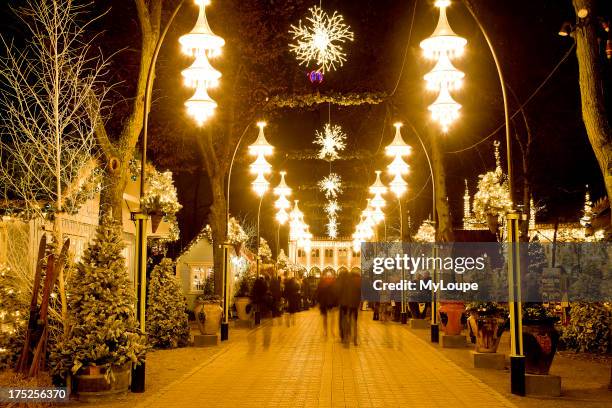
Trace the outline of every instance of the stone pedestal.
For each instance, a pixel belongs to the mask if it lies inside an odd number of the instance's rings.
[[[430,320],[426,319],[410,319],[410,328],[413,329],[430,329]]]
[[[542,375],[526,374],[525,377],[526,395],[553,397],[557,397],[561,395],[561,377],[554,375]]]
[[[217,346],[219,343],[219,336],[217,335],[206,335],[196,334],[198,335],[194,335],[194,347],[204,347]]]
[[[234,328],[239,329],[250,329],[254,328],[254,321],[251,319],[247,320],[236,320],[234,323]]]
[[[500,370],[504,370],[506,365],[505,362],[505,355],[496,353],[482,353],[471,351],[473,359],[473,364],[474,368],[478,368]]]
[[[441,339],[441,344],[443,348],[463,348],[467,346],[466,336],[462,335],[443,335]]]

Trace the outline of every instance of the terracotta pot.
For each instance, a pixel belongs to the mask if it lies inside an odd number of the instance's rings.
[[[472,331],[476,336],[476,344],[475,351],[481,353],[494,353],[497,351],[503,331],[505,320],[499,316],[485,315],[480,315],[477,313],[472,313],[468,321],[469,324]]]
[[[205,316],[205,321],[203,327],[203,334],[208,335],[215,335],[219,331],[223,311],[219,303],[203,303],[203,309]]]
[[[86,399],[92,397],[99,397],[107,395],[112,395],[120,393],[124,393],[128,391],[131,380],[131,363],[129,362],[119,366],[112,366],[112,374],[107,382],[106,376],[107,368],[96,366],[88,366],[81,369],[78,374],[74,376],[74,389],[80,398]]]
[[[525,357],[526,372],[530,374],[544,375],[548,374],[556,352],[560,335],[554,326],[554,319],[546,320],[523,320],[523,345]]]
[[[247,312],[247,306],[251,303],[251,299],[248,297],[236,297],[235,300],[235,304],[237,312],[238,318],[241,320],[249,320],[250,318],[250,313]]]
[[[442,327],[446,335],[460,335],[463,327],[461,320],[465,307],[463,302],[442,302],[439,309],[440,319],[441,324],[442,322]]]

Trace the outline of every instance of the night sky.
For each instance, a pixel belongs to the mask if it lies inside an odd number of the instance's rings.
[[[392,140],[394,121],[412,122],[424,138],[441,137],[447,173],[448,196],[456,223],[460,219],[465,178],[474,194],[478,175],[494,168],[493,140],[503,141],[503,129],[478,146],[455,154],[487,136],[504,122],[501,94],[492,58],[477,26],[463,5],[455,0],[448,11],[451,27],[469,41],[465,55],[454,64],[466,74],[463,89],[453,95],[462,106],[461,117],[446,136],[439,134],[428,117],[427,107],[435,97],[425,91],[422,77],[433,65],[422,58],[418,43],[432,33],[438,18],[432,0],[407,1],[387,0],[322,1],[325,11],[338,10],[355,33],[355,41],[347,45],[347,63],[336,71],[327,74],[319,92],[385,92],[391,96],[378,106],[343,107],[322,105],[310,110],[279,110],[261,117],[268,121],[267,138],[275,146],[274,171],[283,169],[315,237],[324,234],[323,194],[315,188],[317,181],[329,173],[329,163],[319,160],[299,160],[302,155],[314,154],[313,135],[331,117],[332,123],[340,124],[348,135],[347,159],[332,162],[332,169],[343,177],[347,187],[339,200],[344,209],[339,218],[341,236],[350,236],[367,196],[367,186],[374,181],[374,169],[384,169],[390,160],[384,156],[384,146]],[[577,62],[573,51],[554,75],[525,108],[534,139],[530,161],[534,200],[543,208],[540,219],[578,219],[586,183],[595,198],[603,196],[603,184],[581,120]],[[158,167],[173,169],[183,209],[180,214],[182,244],[186,244],[205,224],[211,195],[196,142],[204,130],[194,128],[181,107],[190,92],[181,85],[180,73],[190,62],[179,54],[176,39],[193,25],[198,10],[191,6],[182,9],[162,51],[155,87],[155,105],[152,111],[152,137],[151,154]],[[521,102],[528,98],[572,46],[573,39],[557,35],[562,22],[575,19],[570,0],[527,0],[497,1],[473,0],[474,7],[497,49],[506,80]],[[263,19],[253,36],[240,35],[256,50],[274,46],[284,67],[291,73],[286,77],[297,94],[316,91],[306,78],[307,69],[300,65],[288,51],[287,36],[266,36],[266,30],[286,33],[290,23],[297,23],[317,1],[287,0],[214,0],[206,12],[213,31],[227,39],[239,28],[225,20],[258,7]],[[122,49],[114,58],[108,81],[120,81],[114,90],[109,122],[120,128],[122,113],[128,108],[138,61],[140,34],[133,2],[126,0],[95,1],[96,9],[109,11],[95,26],[105,31],[99,44],[105,56]],[[411,215],[413,230],[431,213],[431,187],[426,159],[415,136],[407,125],[403,130],[404,138],[414,149],[407,161],[411,167],[406,203]],[[254,125],[243,141],[234,172],[231,193],[231,213],[255,221],[258,200],[251,191],[246,146],[254,140],[258,132]],[[262,208],[262,235],[273,242],[276,232],[272,195],[267,195]],[[223,73],[236,42],[228,39],[222,59],[212,64]],[[273,68],[263,60],[251,65],[262,73]],[[279,22],[276,14],[289,5],[296,6]],[[521,115],[516,116],[516,132],[525,137]],[[13,33],[3,8],[4,32]],[[521,161],[516,143],[514,151],[516,169]],[[609,8],[600,12],[610,16],[610,2],[600,1]],[[518,105],[510,95],[511,114]],[[397,213],[390,211],[388,217],[391,224]],[[271,180],[272,187],[278,182],[278,173]],[[219,93],[227,90],[222,83]],[[517,172],[517,185],[522,176]]]

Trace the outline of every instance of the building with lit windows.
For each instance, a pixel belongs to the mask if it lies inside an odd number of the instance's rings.
[[[317,277],[324,273],[332,273],[335,275],[344,270],[349,271],[355,270],[360,272],[360,252],[353,251],[353,241],[348,238],[339,238],[334,240],[326,238],[313,238],[310,242],[310,248],[298,247],[297,241],[289,241],[289,259],[293,262],[301,266],[306,270],[308,275]]]

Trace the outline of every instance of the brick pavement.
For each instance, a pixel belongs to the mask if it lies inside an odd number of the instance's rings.
[[[323,334],[321,319],[316,310],[296,314],[295,325],[287,327],[286,322],[280,318],[264,322],[261,327],[244,335],[237,333],[212,357],[184,376],[148,397],[139,407],[405,407],[509,407],[514,406],[500,394],[457,366],[428,344],[396,323],[372,322],[370,312],[360,315],[359,346],[346,346],[331,334],[327,338]]]

